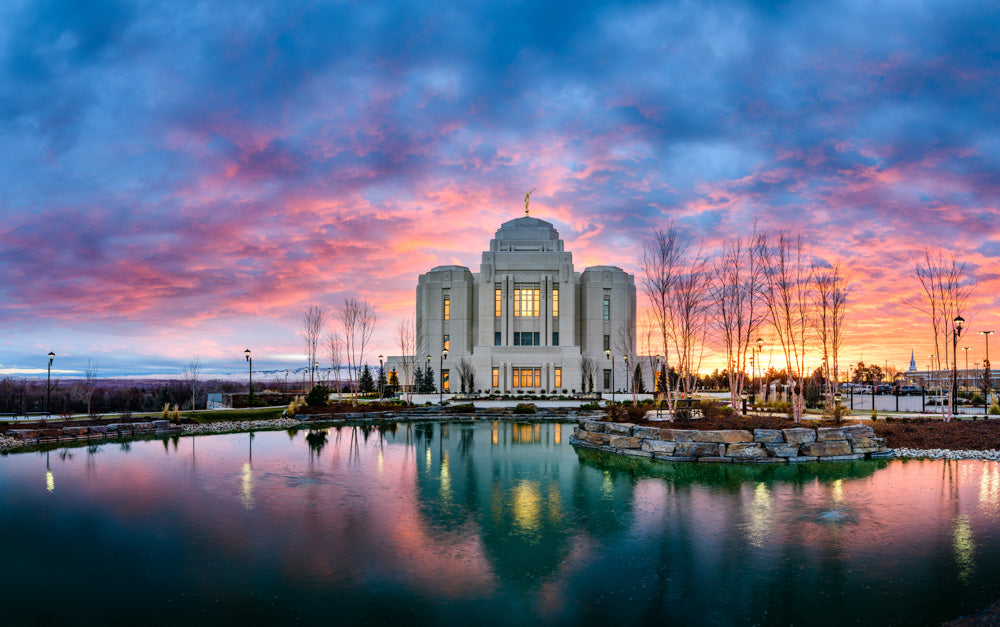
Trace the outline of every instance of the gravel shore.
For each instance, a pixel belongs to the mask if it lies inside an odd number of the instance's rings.
[[[961,450],[939,449],[923,449],[895,448],[896,457],[903,458],[946,459],[952,460],[973,459],[993,461],[1000,461],[1000,451],[996,450]]]

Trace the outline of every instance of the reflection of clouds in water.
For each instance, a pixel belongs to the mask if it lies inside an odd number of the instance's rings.
[[[748,521],[743,525],[748,541],[751,545],[759,548],[764,546],[768,534],[770,530],[772,517],[772,497],[766,484],[762,482],[755,486],[752,500],[747,510]]]
[[[979,507],[985,510],[995,512],[1000,508],[1000,465],[992,463],[990,464],[984,464],[982,468],[982,473],[979,479]]]
[[[975,544],[970,523],[968,517],[964,515],[958,515],[955,520],[955,526],[953,532],[953,547],[958,571],[958,578],[963,583],[968,583],[975,568],[974,556]]]

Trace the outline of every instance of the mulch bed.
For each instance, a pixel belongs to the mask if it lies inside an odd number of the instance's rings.
[[[1000,420],[963,420],[946,423],[931,419],[895,419],[891,421],[879,420],[874,423],[867,420],[863,422],[872,426],[878,437],[884,438],[888,447],[896,448],[968,450],[989,450],[1000,449]],[[829,427],[836,426],[830,421],[808,422],[803,425],[797,425],[785,416],[775,416],[725,417],[721,416],[701,418],[687,423],[678,422],[670,423],[659,421],[637,421],[636,424],[666,428],[711,430],[720,429],[781,429],[799,426],[812,426]],[[845,424],[855,424],[856,420],[849,420]]]

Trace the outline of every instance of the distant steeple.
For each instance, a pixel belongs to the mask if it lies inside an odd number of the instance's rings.
[[[911,359],[909,368],[909,372],[916,372],[917,370],[915,359],[914,352],[911,348]]]

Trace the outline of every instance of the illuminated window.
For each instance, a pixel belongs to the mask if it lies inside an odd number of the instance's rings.
[[[559,288],[553,288],[552,295],[552,317],[559,317]]]
[[[499,346],[501,345],[502,337],[502,333],[498,331],[499,332],[495,332],[495,346]]]
[[[537,367],[534,371],[534,387],[542,387],[541,374],[541,369]]]
[[[521,289],[519,288],[514,290],[514,296],[515,306],[514,315],[518,317],[531,317],[539,315],[539,308],[540,290],[536,289]]]
[[[495,317],[501,317],[502,306],[501,293],[501,289],[497,288],[495,290]]]
[[[610,297],[605,297],[603,303],[603,320],[610,320]]]
[[[449,370],[442,370],[442,388],[444,392],[448,392],[450,388],[449,381]]]
[[[443,303],[443,320],[450,320],[450,298],[445,296]]]
[[[450,336],[448,335],[444,335],[443,338],[443,350],[450,350]]]
[[[492,387],[499,387],[499,368],[492,368]]]
[[[559,346],[559,333],[557,332],[553,332],[552,337],[552,345],[555,346]]]
[[[512,378],[511,383],[513,387],[520,387],[520,368],[512,368]]]
[[[561,372],[561,368],[554,368],[554,387],[559,389],[562,385],[562,381],[561,378],[562,374]]]

